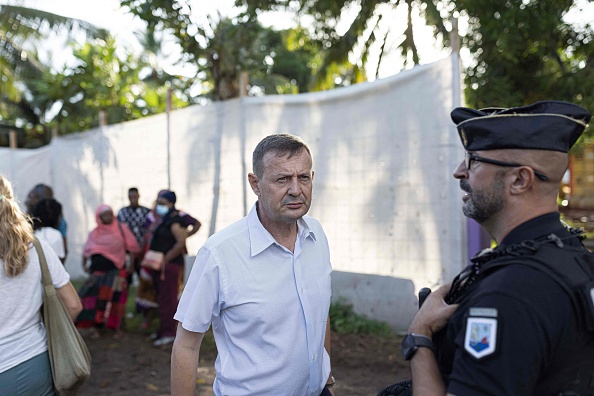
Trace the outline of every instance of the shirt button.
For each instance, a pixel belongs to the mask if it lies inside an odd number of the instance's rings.
[[[316,355],[313,355],[313,359],[311,360],[315,361],[317,357]]]

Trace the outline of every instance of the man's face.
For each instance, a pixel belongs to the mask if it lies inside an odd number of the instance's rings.
[[[130,192],[129,192],[128,196],[130,203],[130,205],[134,207],[138,206],[139,198],[139,193],[134,191]]]
[[[454,177],[460,180],[460,188],[466,193],[463,197],[463,212],[465,216],[473,219],[480,224],[484,223],[500,212],[505,206],[505,184],[503,178],[504,174],[501,169],[494,165],[480,162],[471,162],[470,167],[472,169],[467,169],[463,161],[456,169],[454,173]],[[491,158],[488,154],[480,155],[484,157]]]
[[[279,157],[275,152],[269,152],[265,154],[263,159],[264,171],[261,178],[253,174],[249,174],[250,184],[254,192],[258,197],[258,213],[263,226],[279,226],[292,224],[307,213],[310,207],[313,184],[312,160],[307,150],[303,150],[289,158],[288,154]]]

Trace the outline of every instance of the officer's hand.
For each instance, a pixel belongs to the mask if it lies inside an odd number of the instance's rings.
[[[450,284],[444,285],[429,295],[423,304],[421,308],[413,320],[409,328],[409,332],[413,333],[422,334],[431,337],[438,331],[445,327],[449,319],[457,308],[458,304],[449,305],[445,303],[444,299],[451,287],[451,282]]]

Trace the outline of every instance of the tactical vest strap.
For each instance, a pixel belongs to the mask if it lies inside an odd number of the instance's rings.
[[[558,283],[568,296],[577,312],[579,319],[588,331],[594,332],[594,255],[582,248],[564,247],[549,243],[530,245],[531,249],[521,249],[522,254],[503,255],[487,262],[481,267],[481,277],[486,276],[490,273],[511,264],[518,265],[526,265],[546,274]],[[523,260],[516,260],[520,256]],[[532,246],[537,246],[533,250]]]

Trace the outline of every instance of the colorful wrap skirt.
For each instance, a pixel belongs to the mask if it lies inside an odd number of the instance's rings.
[[[117,270],[107,271],[94,271],[78,292],[83,308],[76,321],[77,327],[83,328],[96,327],[101,328],[105,327],[116,330],[120,328],[126,310],[127,290],[127,272],[125,269]]]

